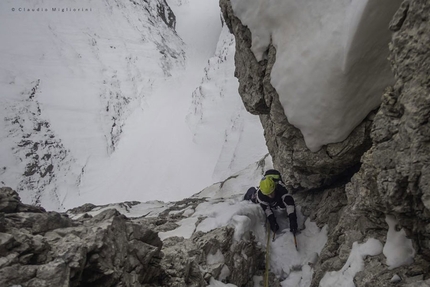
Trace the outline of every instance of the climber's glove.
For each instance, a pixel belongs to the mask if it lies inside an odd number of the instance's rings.
[[[272,214],[267,217],[267,218],[269,222],[271,230],[275,233],[279,230],[279,227],[276,221],[276,219],[274,215],[275,214]]]
[[[297,221],[297,217],[295,212],[294,212],[289,215],[290,227],[290,231],[295,234],[297,232],[298,226]]]

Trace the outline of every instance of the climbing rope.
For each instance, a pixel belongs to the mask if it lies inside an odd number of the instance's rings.
[[[296,236],[296,230],[293,234],[294,238],[294,242],[296,250],[297,252],[298,250],[298,248]]]
[[[269,287],[269,274],[270,248],[270,234],[271,230],[270,229],[270,225],[266,222],[267,235],[266,252],[265,261],[264,287]]]

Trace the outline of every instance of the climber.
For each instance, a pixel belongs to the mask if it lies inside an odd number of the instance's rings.
[[[277,223],[276,218],[273,212],[273,209],[278,207],[285,208],[290,224],[290,231],[296,234],[298,226],[297,223],[297,218],[295,208],[295,203],[293,197],[289,195],[287,190],[278,171],[273,169],[265,172],[264,177],[260,180],[259,188],[256,193],[256,197],[258,202],[263,209],[266,215],[270,225],[271,230],[275,233],[280,229]]]
[[[276,183],[280,183],[281,184],[285,187],[285,184],[282,179],[281,175],[279,171],[274,169],[270,169],[265,172],[264,176],[270,176]],[[254,203],[258,203],[257,197],[257,193],[258,189],[255,187],[250,187],[247,191],[243,198],[244,200],[248,200]]]

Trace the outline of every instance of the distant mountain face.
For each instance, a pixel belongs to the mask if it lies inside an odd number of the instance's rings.
[[[176,200],[195,193],[258,160],[267,153],[261,125],[257,117],[246,113],[237,91],[238,82],[234,77],[234,39],[225,26],[222,32],[217,0],[204,4],[193,0],[183,1],[147,0],[125,1],[109,0],[101,2],[91,1],[84,5],[76,1],[6,1],[0,2],[0,61],[5,68],[0,71],[0,165],[0,186],[9,186],[18,191],[24,203],[43,205],[46,209],[60,210],[89,202],[100,204],[128,200],[146,200],[151,199]],[[195,178],[191,181],[187,179],[190,173]],[[161,189],[158,182],[165,182]]]
[[[1,184],[17,188],[25,202],[41,204],[48,208],[59,208],[67,196],[74,196],[87,163],[93,157],[102,157],[113,153],[121,137],[123,127],[130,114],[151,96],[152,89],[162,79],[170,76],[172,69],[183,69],[185,59],[184,44],[175,31],[176,18],[165,0],[139,1],[91,1],[83,5],[75,1],[23,1],[4,1],[0,2],[1,20],[0,36],[3,40],[0,46],[0,55],[3,68],[0,75],[1,95],[0,99],[1,129],[0,140]]]

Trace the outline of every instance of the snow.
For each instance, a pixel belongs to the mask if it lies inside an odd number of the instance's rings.
[[[165,232],[159,232],[159,236],[161,240],[163,240],[167,238],[175,236],[180,237],[182,237],[186,239],[190,238],[193,233],[195,230],[195,225],[198,220],[198,218],[197,217],[193,217],[189,218],[183,219],[177,223],[181,226],[173,230]]]
[[[361,244],[354,242],[351,251],[350,255],[347,261],[341,270],[331,272],[327,272],[320,282],[320,287],[355,287],[353,280],[355,275],[360,271],[364,270],[364,261],[363,259],[367,256],[373,256],[377,255],[381,253],[383,248],[382,243],[378,240],[373,238],[369,238],[366,242]]]
[[[218,249],[216,253],[214,254],[208,254],[207,257],[207,264],[210,265],[224,263],[225,259],[223,254],[222,254],[221,250]]]
[[[307,219],[304,224],[305,228],[301,233],[297,235],[298,251],[295,248],[293,235],[289,231],[289,227],[284,227],[284,234],[276,238],[275,242],[271,243],[271,250],[270,254],[271,260],[270,268],[272,272],[283,277],[287,276],[287,278],[283,281],[282,286],[309,286],[312,278],[312,273],[310,264],[314,263],[315,259],[323,248],[327,240],[327,226],[322,229],[318,228],[316,224]],[[279,227],[283,228],[283,226],[289,225],[288,218],[277,215]],[[302,223],[299,216],[298,221],[299,227]]]
[[[401,281],[400,275],[399,277],[396,273],[391,279],[390,282],[395,283],[397,283]]]
[[[199,87],[192,94],[193,103],[186,118],[188,126],[193,134],[193,140],[205,154],[212,154],[213,158],[206,162],[216,162],[212,177],[214,181],[219,181],[244,168],[251,162],[259,160],[267,151],[260,121],[258,117],[247,112],[239,96],[235,96],[238,90],[238,82],[234,75],[234,63],[235,41],[234,36],[230,34],[227,25],[223,25],[214,56],[210,58],[204,70],[205,75]],[[215,149],[219,152],[214,153]]]
[[[106,210],[114,208],[123,214],[130,218],[134,218],[143,216],[154,217],[158,216],[161,213],[170,207],[172,204],[167,203],[159,201],[148,201],[148,202],[132,204],[123,203],[113,204],[102,206],[97,207],[88,212],[86,212],[88,215],[95,216]],[[84,214],[80,214],[76,215],[69,213],[69,216],[73,219],[77,219]]]
[[[387,235],[387,239],[383,249],[383,253],[387,259],[386,262],[390,270],[404,265],[408,265],[414,262],[415,251],[412,244],[412,240],[406,237],[406,233],[404,229],[397,231],[396,228],[397,222],[394,216],[386,216],[386,221],[389,226],[389,229]]]
[[[235,241],[239,241],[242,239],[248,239],[250,238],[246,238],[246,234],[251,228],[252,221],[248,216],[240,215],[234,215],[231,220],[231,225],[234,226],[235,231],[234,236]]]
[[[391,35],[387,28],[390,20],[402,1],[394,0],[371,1],[365,0],[321,0],[305,1],[283,0],[231,0],[235,15],[250,29],[252,36],[252,50],[258,61],[263,59],[270,43],[274,45],[277,51],[276,60],[271,73],[271,83],[278,93],[285,113],[290,123],[297,127],[303,134],[306,144],[311,151],[317,151],[325,144],[339,142],[345,139],[354,128],[374,109],[380,104],[383,89],[394,82],[387,57],[388,53],[388,45]]]

